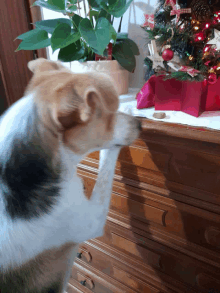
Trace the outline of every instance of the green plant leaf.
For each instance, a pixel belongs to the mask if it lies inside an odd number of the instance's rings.
[[[94,17],[95,19],[96,20],[97,20],[99,15],[99,11],[94,10],[90,10],[90,17]]]
[[[63,24],[58,24],[53,33],[51,39],[51,46],[53,50],[53,52],[58,49],[61,48],[63,48],[75,42],[80,39],[80,35],[79,32],[73,32],[73,34],[71,28],[68,24],[64,23],[61,23]]]
[[[113,48],[113,57],[118,61],[121,66],[130,72],[133,72],[136,66],[136,60],[134,55],[131,49],[123,42],[118,42]]]
[[[112,33],[111,26],[107,19],[103,18],[99,18],[97,22],[95,29],[92,26],[91,22],[87,19],[83,19],[80,23],[79,28],[81,35],[89,46],[97,53],[101,55],[102,55],[106,47],[109,43],[111,38]]]
[[[102,9],[99,3],[101,2],[97,0],[88,0],[90,6],[96,9],[97,10],[101,10]]]
[[[69,25],[70,26],[72,26],[72,24],[70,20],[68,19],[63,18],[60,18],[56,19],[44,20],[35,22],[36,27],[40,29],[44,30],[51,34],[53,33],[56,26],[60,23],[65,23]]]
[[[29,37],[28,38],[24,37],[22,37],[23,41],[20,44],[16,51],[25,50],[35,50],[47,47],[48,46],[51,44],[50,40],[48,37],[48,33],[45,31],[37,29],[33,30],[27,33],[29,33]]]
[[[51,5],[53,5],[62,10],[65,10],[66,6],[66,0],[48,0],[47,3]]]
[[[34,29],[24,33],[17,37],[16,39],[23,40],[36,37],[36,38],[41,34],[42,30],[37,28],[38,29]]]
[[[76,5],[72,5],[68,7],[68,11],[72,12],[77,10],[77,6]]]
[[[117,33],[112,25],[110,25],[111,33],[111,39],[113,39],[114,43],[116,42],[117,38]]]
[[[68,2],[70,2],[72,4],[77,4],[77,0],[68,0]]]
[[[79,25],[81,21],[82,20],[84,19],[80,16],[76,14],[75,13],[72,17],[72,20],[75,28],[78,30]]]
[[[98,42],[102,52],[103,51],[104,51],[106,47],[109,43],[111,39],[113,33],[114,36],[113,28],[109,21],[107,19],[103,18],[99,18],[96,24],[95,30],[97,37]]]
[[[115,17],[119,17],[123,16],[123,15],[127,10],[133,0],[129,0],[128,2],[125,0],[117,0],[116,2],[115,0],[115,4],[113,0],[112,2],[112,5],[107,6],[107,8],[105,8],[109,13]]]
[[[95,31],[89,19],[82,19],[82,20],[79,25],[79,30],[81,34],[81,35],[84,39],[88,45],[94,48],[96,48],[98,46],[97,41],[97,39]]]
[[[80,42],[75,42],[77,43],[73,43],[68,46],[64,48],[60,49],[58,56],[58,59],[64,62],[70,62],[76,60],[78,60],[82,58],[85,52],[84,46],[81,46]]]
[[[111,21],[111,16],[106,10],[102,9],[99,13],[99,18],[105,17],[103,18],[106,18],[110,23]]]
[[[124,39],[123,42],[130,48],[134,55],[140,55],[139,49],[136,43],[132,40],[128,38],[126,39]]]
[[[49,4],[49,3],[43,0],[38,0],[34,2],[32,6],[40,6],[42,7],[53,11],[65,13],[65,9],[66,8],[62,9],[53,4]]]
[[[128,37],[128,33],[117,33],[117,40],[127,39]]]

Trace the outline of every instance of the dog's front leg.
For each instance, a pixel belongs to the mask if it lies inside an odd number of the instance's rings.
[[[112,187],[115,169],[116,164],[119,153],[122,148],[115,148],[113,149],[105,149],[100,151],[99,170],[98,177],[90,200],[91,204],[96,206],[98,220],[99,226],[98,236],[102,235],[109,208],[112,190]]]

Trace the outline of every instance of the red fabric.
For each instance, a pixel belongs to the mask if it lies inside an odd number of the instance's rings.
[[[155,105],[155,89],[156,81],[157,77],[154,75],[150,77],[150,78],[145,84],[142,88],[140,92],[136,95],[137,103],[137,109],[140,109],[152,107]]]
[[[208,90],[206,102],[205,109],[208,111],[216,111],[220,110],[220,79],[218,79],[216,83],[212,85],[208,85]]]
[[[188,82],[186,81],[182,82],[174,79],[164,80],[164,76],[157,76],[153,75],[145,84],[141,90],[136,96],[137,100],[137,109],[149,108],[150,107],[155,106],[155,110],[170,111],[182,111],[191,115],[197,117],[204,111],[215,111],[220,110],[220,79],[213,85],[207,84],[207,81],[201,82]]]

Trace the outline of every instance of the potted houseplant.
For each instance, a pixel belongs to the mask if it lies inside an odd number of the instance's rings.
[[[22,41],[16,51],[23,50],[35,50],[51,46],[53,52],[59,49],[58,59],[63,62],[70,62],[77,61],[78,65],[80,64],[81,70],[98,70],[104,71],[113,77],[118,88],[119,94],[125,94],[128,90],[128,82],[129,72],[134,72],[136,64],[135,55],[139,55],[139,50],[137,46],[127,35],[120,32],[122,19],[123,15],[133,0],[87,0],[38,0],[34,2],[33,6],[40,6],[68,16],[68,18],[64,18],[36,21],[34,29],[17,37]],[[114,29],[113,24],[115,18],[121,18],[120,21],[118,32]],[[85,15],[82,17],[78,11],[80,4]],[[80,66],[72,66],[76,69]]]

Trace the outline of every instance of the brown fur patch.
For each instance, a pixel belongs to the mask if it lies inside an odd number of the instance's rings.
[[[81,74],[75,74],[58,63],[42,59],[32,60],[30,66],[34,73],[33,77],[26,90],[25,94],[34,93],[36,103],[40,116],[45,127],[55,134],[62,133],[61,139],[66,146],[76,153],[82,154],[93,148],[102,146],[103,143],[111,139],[113,134],[113,122],[115,113],[118,108],[119,102],[118,95],[110,78],[95,72],[89,74],[85,73]],[[57,144],[54,140],[53,144]],[[49,144],[53,143],[48,141]]]
[[[50,292],[58,293],[62,293],[63,284],[65,275],[68,268],[68,262],[72,251],[75,245],[74,243],[68,243],[60,247],[48,250],[47,250],[38,255],[35,259],[31,260],[25,264],[18,268],[16,268],[5,273],[0,272],[0,293],[40,293],[44,292],[47,293],[50,291],[43,291],[49,288],[54,290]]]

